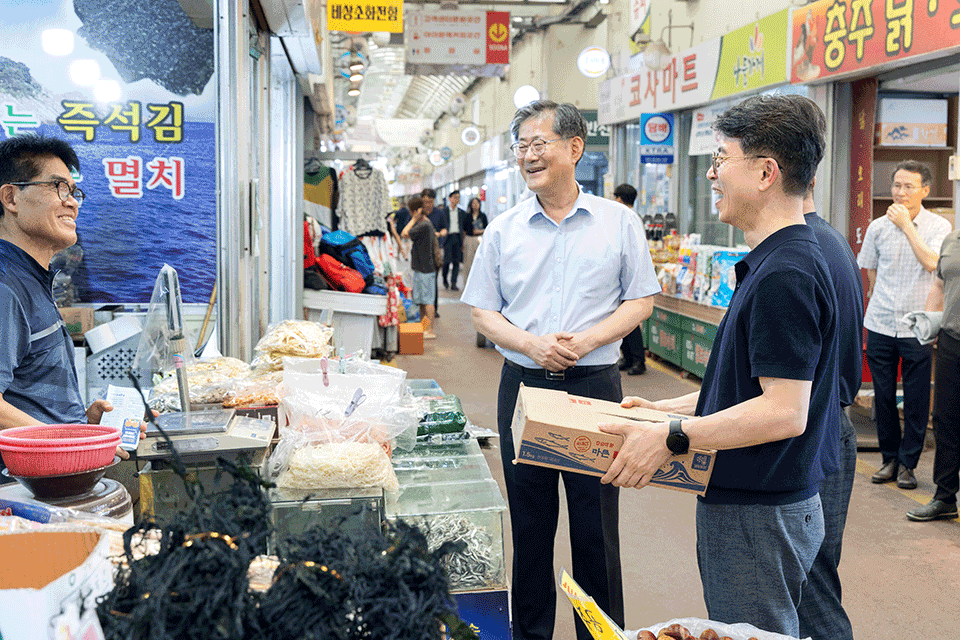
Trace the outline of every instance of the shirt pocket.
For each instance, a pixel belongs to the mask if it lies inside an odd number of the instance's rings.
[[[585,299],[598,300],[606,299],[614,291],[618,291],[620,287],[619,275],[620,267],[618,256],[611,253],[605,253],[597,254],[588,252],[573,261],[575,269],[572,273],[577,290]]]

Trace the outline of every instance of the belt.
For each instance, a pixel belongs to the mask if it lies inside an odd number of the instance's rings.
[[[581,378],[593,375],[607,370],[615,366],[615,364],[605,365],[595,365],[575,366],[559,372],[555,372],[540,368],[531,368],[523,367],[505,358],[504,364],[509,368],[519,372],[523,375],[535,378],[555,381]]]

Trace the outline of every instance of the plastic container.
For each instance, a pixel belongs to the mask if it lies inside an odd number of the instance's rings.
[[[28,447],[56,447],[76,445],[104,444],[120,437],[120,431],[116,428],[103,425],[36,425],[6,429],[0,432],[0,445],[5,444]]]
[[[116,448],[120,443],[120,431],[115,428],[97,425],[36,425],[5,430],[0,436],[0,451],[11,475],[28,477],[62,475],[82,472],[108,465],[112,462]]]

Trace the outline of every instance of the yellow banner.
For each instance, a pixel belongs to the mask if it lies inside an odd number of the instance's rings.
[[[571,602],[584,624],[595,640],[627,640],[626,636],[616,623],[611,620],[589,595],[585,593],[582,589],[566,571],[562,569],[559,577],[561,588]]]
[[[327,7],[327,30],[332,31],[352,31],[357,32],[384,31],[394,33],[403,33],[403,17],[402,0],[328,0]]]
[[[721,43],[721,51],[712,99],[722,98],[758,88],[787,82],[786,55],[788,44],[788,9],[777,13],[723,36]]]

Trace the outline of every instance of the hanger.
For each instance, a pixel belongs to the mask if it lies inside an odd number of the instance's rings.
[[[353,170],[356,175],[362,179],[369,178],[373,171],[373,169],[369,163],[363,158],[359,158],[353,166]]]

